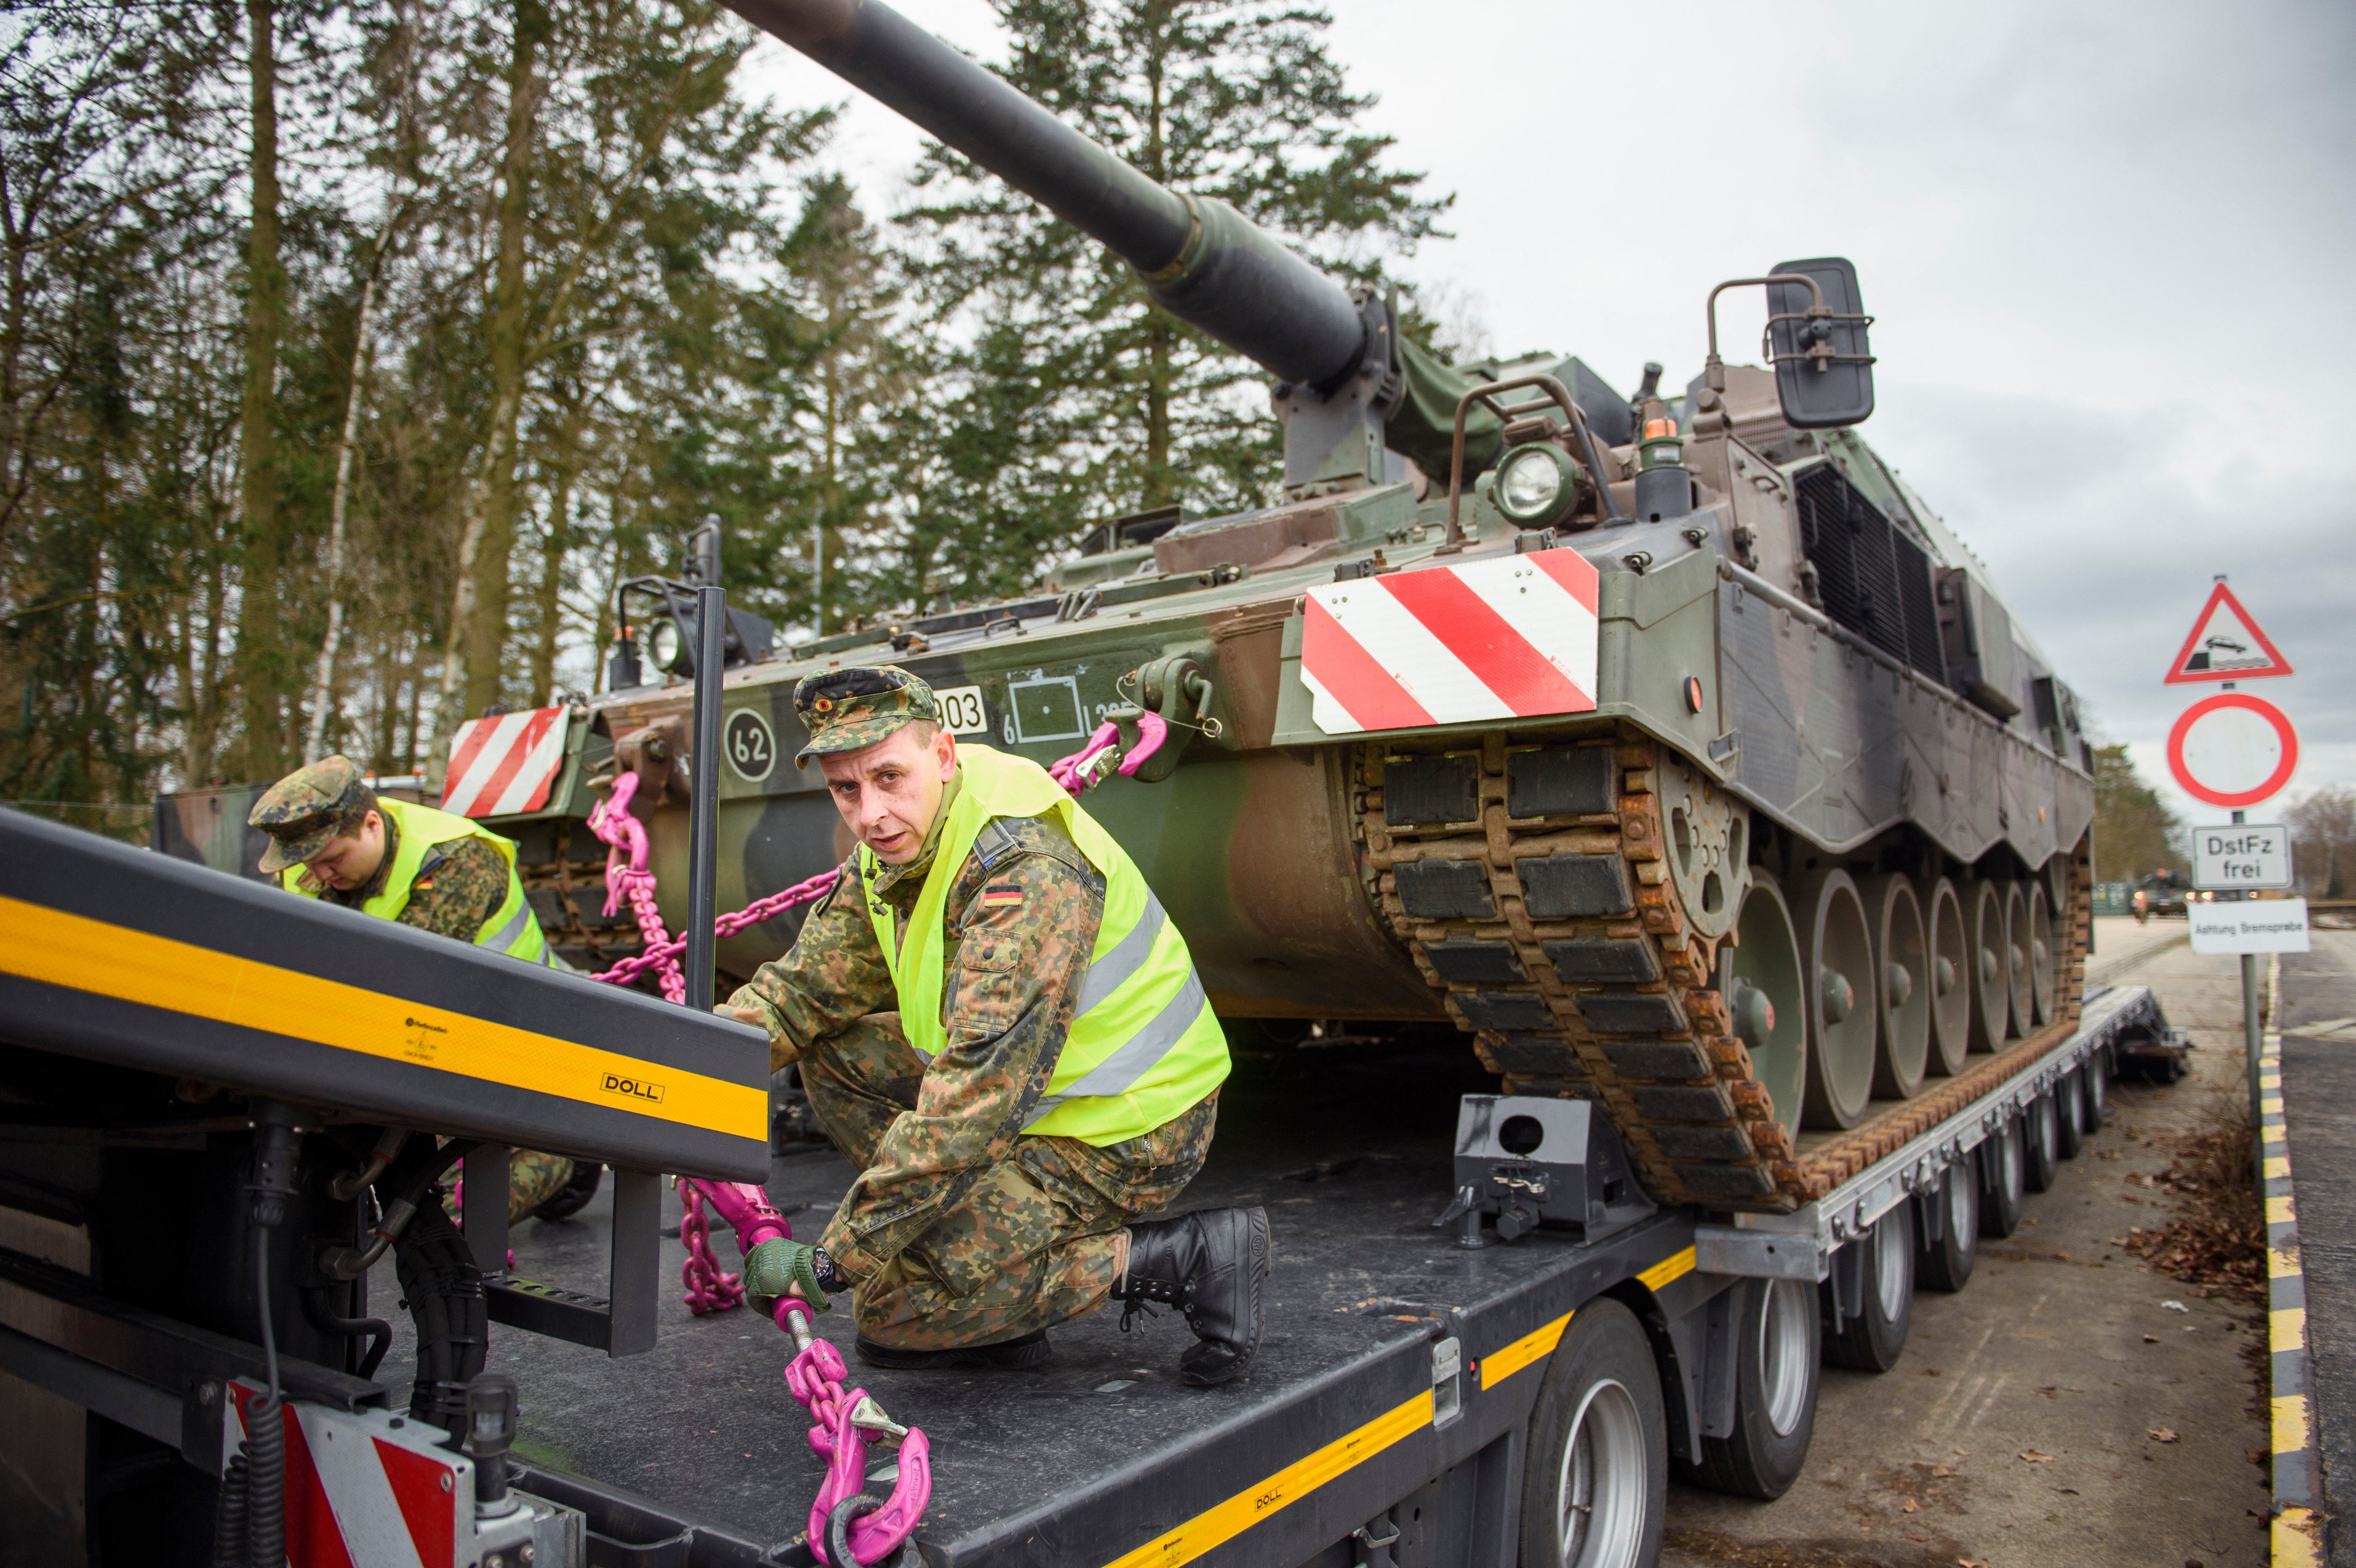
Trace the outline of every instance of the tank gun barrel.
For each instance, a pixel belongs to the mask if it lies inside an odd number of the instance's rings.
[[[877,0],[724,0],[744,18],[807,55],[1105,245],[1134,269],[1155,302],[1280,379],[1326,391],[1356,369],[1366,348],[1366,320],[1344,287],[1223,202],[1175,193],[1062,121],[995,75]]]

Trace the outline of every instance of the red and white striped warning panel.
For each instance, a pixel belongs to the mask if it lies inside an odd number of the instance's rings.
[[[1594,709],[1600,639],[1596,568],[1573,549],[1558,549],[1494,560],[1399,571],[1311,589],[1304,608],[1301,675],[1312,696],[1312,720],[1325,732],[1338,734],[1587,711]]]
[[[280,1406],[284,1429],[286,1552],[291,1568],[455,1568],[475,1557],[471,1463],[430,1441],[446,1436],[439,1428],[399,1419],[383,1411],[342,1412],[301,1401]],[[258,1389],[241,1381],[231,1382],[235,1411],[229,1423],[227,1452],[234,1454]]]
[[[503,714],[466,722],[455,734],[441,805],[445,810],[474,817],[536,811],[546,805],[551,788],[564,762],[568,711],[563,706]]]

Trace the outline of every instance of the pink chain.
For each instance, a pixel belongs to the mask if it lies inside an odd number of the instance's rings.
[[[604,912],[610,919],[626,898],[637,921],[647,950],[642,955],[593,978],[615,984],[624,983],[650,968],[660,969],[659,986],[665,999],[678,1005],[685,1002],[684,978],[676,955],[684,950],[683,942],[666,954],[667,933],[656,899],[656,875],[648,866],[648,846],[645,825],[628,811],[640,783],[635,771],[617,776],[606,799],[593,808],[588,824],[592,832],[609,846],[606,877],[608,894]]]
[[[683,1299],[693,1316],[734,1309],[744,1299],[741,1276],[723,1270],[710,1242],[708,1219],[705,1214],[702,1197],[696,1184],[682,1177],[677,1182],[684,1204],[680,1235],[688,1253],[681,1273],[687,1292]]]
[[[886,1421],[863,1389],[844,1390],[848,1369],[832,1344],[810,1332],[809,1304],[785,1296],[774,1303],[775,1321],[797,1341],[798,1352],[783,1372],[789,1390],[813,1418],[807,1438],[813,1451],[828,1462],[828,1476],[813,1502],[809,1527],[809,1542],[820,1563],[828,1563],[824,1543],[829,1516],[836,1505],[863,1489],[867,1448],[883,1432],[861,1420]],[[861,1564],[873,1564],[897,1548],[920,1520],[930,1496],[929,1445],[921,1429],[908,1428],[900,1440],[897,1482],[884,1506],[853,1522],[849,1533],[852,1557]],[[678,1183],[697,1221],[702,1260],[714,1274],[718,1273],[698,1199],[707,1200],[735,1231],[739,1248],[747,1253],[767,1240],[791,1236],[790,1225],[758,1187],[680,1177]],[[687,1272],[692,1289],[699,1257],[692,1243]],[[723,1275],[735,1292],[727,1307],[742,1300],[741,1279]],[[691,1228],[682,1221],[683,1240]]]

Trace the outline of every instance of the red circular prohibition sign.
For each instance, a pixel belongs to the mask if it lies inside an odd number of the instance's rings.
[[[2293,774],[2299,756],[2297,734],[2288,719],[2272,704],[2247,693],[2231,692],[2210,696],[2192,705],[2174,723],[2168,741],[2168,761],[2178,784],[2196,798],[2217,808],[2237,809],[2259,804],[2277,793]],[[2280,743],[2280,760],[2271,775],[2256,787],[2237,793],[2222,793],[2195,779],[2185,763],[2184,747],[2192,728],[2201,718],[2223,709],[2244,709],[2267,723],[2276,732]]]

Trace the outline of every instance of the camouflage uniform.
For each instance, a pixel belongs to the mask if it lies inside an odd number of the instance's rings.
[[[942,1015],[948,1047],[927,1066],[901,1032],[895,992],[862,897],[892,910],[903,937],[958,785],[950,780],[922,852],[907,865],[885,867],[863,892],[855,856],[807,921],[794,948],[734,993],[732,1006],[760,1009],[771,1037],[774,1066],[799,1061],[814,1113],[861,1172],[819,1242],[855,1288],[858,1329],[894,1349],[933,1349],[991,1343],[1076,1317],[1108,1298],[1123,1227],[1170,1205],[1201,1168],[1213,1136],[1215,1094],[1145,1136],[1108,1147],[1022,1133],[1054,1073],[1103,913],[1104,880],[1053,819],[997,819],[984,827],[946,898]]]
[[[273,847],[262,859],[262,869],[273,872],[316,855],[335,835],[358,832],[375,799],[351,762],[337,755],[297,770],[262,795],[248,819],[273,835]],[[506,900],[510,869],[498,850],[479,837],[465,837],[432,848],[411,885],[411,896],[394,922],[468,943]],[[509,1222],[518,1223],[558,1192],[572,1177],[573,1163],[569,1157],[520,1149],[514,1151],[510,1170]],[[348,891],[331,888],[306,869],[299,877],[302,891],[343,907],[358,909],[383,891],[398,855],[401,830],[391,814],[380,812],[385,837],[382,859],[369,881]]]

